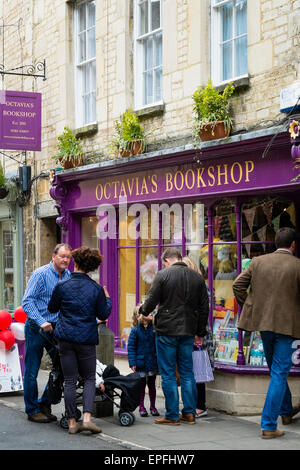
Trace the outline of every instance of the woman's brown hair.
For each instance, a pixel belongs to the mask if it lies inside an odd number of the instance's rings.
[[[72,256],[79,270],[87,273],[96,270],[100,265],[102,261],[102,256],[99,251],[100,250],[95,249],[91,249],[87,246],[83,246],[72,251]]]

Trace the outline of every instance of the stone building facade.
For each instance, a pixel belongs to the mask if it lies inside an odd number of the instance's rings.
[[[22,252],[14,266],[19,272],[18,302],[32,270],[50,260],[52,247],[61,240],[61,232],[56,223],[57,211],[49,194],[51,169],[55,167],[56,139],[66,125],[78,135],[84,150],[85,164],[93,164],[100,169],[103,162],[118,162],[110,147],[114,132],[114,123],[124,111],[130,108],[137,112],[145,129],[150,133],[146,154],[153,155],[162,151],[166,154],[193,147],[193,94],[197,87],[206,85],[209,78],[221,90],[228,81],[232,82],[236,89],[231,101],[233,121],[232,138],[242,135],[244,139],[256,132],[270,136],[287,129],[286,114],[280,112],[280,91],[300,80],[300,0],[162,0],[2,0],[0,8],[0,62],[9,70],[46,59],[46,79],[8,75],[1,75],[2,89],[32,91],[42,93],[42,150],[38,152],[27,152],[26,161],[32,168],[33,180],[30,201],[20,209],[18,239],[22,246]],[[142,75],[139,71],[147,31],[139,32],[144,26],[146,7],[153,15],[156,34],[154,43],[157,47],[156,68],[152,65],[152,78],[157,71],[160,96],[144,103],[140,100]],[[92,52],[89,58],[94,65],[95,76],[89,76],[89,91],[93,98],[94,113],[84,119],[82,106],[78,102],[83,89],[79,82],[86,62],[78,60],[83,30]],[[242,62],[244,68],[241,73],[234,73],[227,79],[223,79],[220,66],[223,58],[220,47],[222,33],[224,41],[233,44],[243,36],[242,48],[230,57],[238,68]],[[18,163],[2,155],[1,159],[7,176],[16,175]],[[10,218],[8,209],[1,211],[6,202],[0,202],[0,225]],[[14,156],[15,152],[5,151],[6,155]],[[87,21],[82,27],[78,25],[80,21]],[[139,163],[136,159],[136,171]]]

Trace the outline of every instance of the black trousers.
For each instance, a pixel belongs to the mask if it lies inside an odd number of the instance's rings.
[[[197,397],[197,401],[196,408],[202,410],[206,410],[206,398],[205,383],[197,383],[197,393],[198,391]]]
[[[88,412],[92,414],[95,396],[95,384],[96,362],[96,346],[76,343],[72,343],[61,340],[58,340],[60,360],[64,377],[64,395],[66,414],[68,419],[76,417],[76,386],[79,374],[83,380],[84,385],[83,390],[83,412]]]

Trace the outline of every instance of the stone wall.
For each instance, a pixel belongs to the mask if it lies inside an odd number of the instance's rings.
[[[46,59],[47,80],[27,78],[5,77],[2,82],[3,88],[42,92],[42,152],[27,153],[28,163],[32,165],[33,176],[46,172],[55,165],[53,158],[56,150],[56,138],[66,124],[74,130],[76,126],[75,108],[74,39],[74,2],[62,0],[38,0],[34,1],[2,0],[0,10],[0,15],[6,27],[1,29],[0,41],[4,55],[0,61],[7,68],[12,68]],[[210,41],[214,39],[210,26],[210,0],[162,0],[163,30],[163,90],[164,112],[140,117],[146,130],[151,131],[149,150],[172,147],[192,142],[193,108],[192,95],[198,85],[205,85],[210,75]],[[299,44],[300,0],[250,0],[248,4],[248,62],[249,76],[248,85],[238,89],[232,100],[235,133],[243,132],[276,124],[284,117],[279,110],[279,98],[280,90],[298,79],[300,74],[300,52]],[[128,0],[97,0],[96,17],[97,91],[97,116],[98,132],[81,137],[85,152],[95,159],[110,159],[112,155],[109,145],[112,139],[114,122],[124,110],[134,105],[133,44],[133,2]],[[25,278],[41,262],[39,245],[45,225],[35,218],[35,204],[49,200],[49,181],[40,179],[35,186],[29,205],[24,210],[24,248]],[[13,161],[4,158],[7,172],[16,167]]]

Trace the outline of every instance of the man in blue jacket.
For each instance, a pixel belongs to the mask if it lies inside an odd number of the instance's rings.
[[[44,350],[50,351],[52,346],[39,332],[41,328],[45,335],[51,340],[54,326],[56,322],[58,314],[54,316],[48,312],[48,305],[54,288],[59,281],[69,278],[70,274],[68,268],[71,258],[71,247],[66,244],[59,244],[53,249],[52,259],[50,263],[37,269],[31,274],[22,302],[22,306],[28,317],[25,326],[25,348],[26,352],[25,359],[24,388],[24,392],[25,410],[30,421],[41,423],[46,423],[58,419],[51,413],[51,409],[47,395],[47,386],[41,398],[38,401],[38,393],[37,378]]]
[[[159,305],[154,321],[155,330],[157,334],[156,343],[158,364],[162,379],[162,386],[165,398],[166,406],[166,415],[155,420],[156,424],[171,425],[178,425],[182,422],[188,424],[195,424],[195,413],[197,392],[193,369],[192,355],[194,340],[200,344],[207,333],[206,328],[209,310],[208,295],[204,279],[200,274],[189,268],[183,263],[181,253],[175,248],[171,247],[166,249],[162,256],[163,264],[165,268],[156,275],[146,300],[138,311],[146,317]],[[184,405],[181,416],[179,416],[179,398],[176,380],[176,363],[180,374],[182,399]]]

